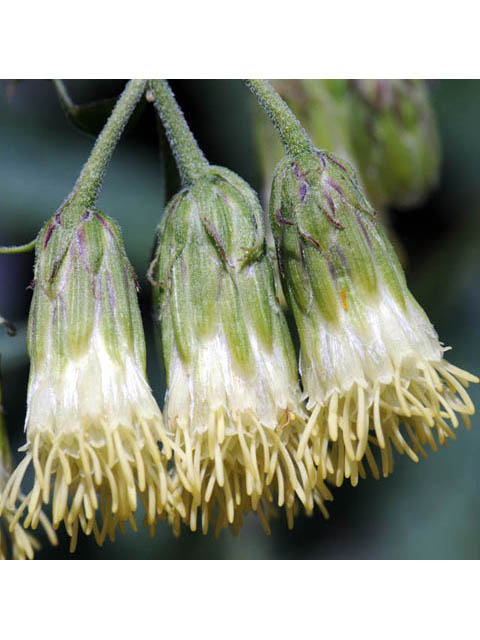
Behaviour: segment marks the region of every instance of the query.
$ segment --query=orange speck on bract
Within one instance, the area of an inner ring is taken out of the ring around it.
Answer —
[[[343,306],[345,311],[347,311],[348,306],[347,308],[346,292],[343,288],[340,292],[340,293],[342,300]]]

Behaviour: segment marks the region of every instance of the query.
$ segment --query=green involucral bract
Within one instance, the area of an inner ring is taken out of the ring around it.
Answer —
[[[183,519],[194,530],[197,525],[197,508],[201,511],[202,527],[205,532],[217,506],[217,528],[230,524],[238,530],[243,512],[254,509],[267,527],[266,517],[273,503],[286,507],[288,520],[292,522],[295,494],[310,511],[315,500],[322,504],[321,495],[311,482],[314,477],[312,465],[309,474],[295,462],[294,452],[304,423],[297,381],[295,356],[286,323],[275,297],[271,264],[265,252],[263,213],[256,196],[247,184],[232,172],[223,168],[211,167],[204,176],[175,196],[169,204],[158,232],[158,244],[151,270],[155,313],[165,360],[168,387],[164,411],[171,436],[179,447],[175,454],[176,471],[171,480],[182,493],[187,515]],[[330,495],[321,482],[324,497]]]
[[[391,445],[417,461],[427,441],[435,449],[434,433],[442,445],[458,424],[455,412],[459,413],[468,426],[473,406],[463,387],[477,378],[445,362],[438,337],[428,318],[408,290],[402,269],[390,244],[377,223],[375,213],[365,197],[352,169],[343,161],[324,150],[286,158],[279,164],[275,173],[270,204],[270,216],[286,298],[293,312],[301,341],[300,368],[310,416],[299,449],[300,458],[309,439],[320,476],[340,483],[348,476],[354,485],[365,472],[362,461],[365,455],[374,475],[380,475],[370,445],[378,445],[381,451],[383,472],[386,476],[393,468]],[[405,438],[399,429],[403,422]]]
[[[212,169],[208,176],[175,197],[167,209],[159,235],[161,239],[156,258],[154,278],[160,284],[154,288],[155,306],[161,310],[163,332],[169,324],[175,337],[174,343],[168,338],[163,341],[164,355],[168,369],[172,348],[176,349],[186,363],[190,364],[195,354],[197,342],[208,338],[217,329],[216,324],[220,322],[238,374],[254,376],[255,364],[249,336],[254,328],[255,336],[266,349],[272,350],[274,329],[279,345],[289,339],[283,331],[279,331],[279,321],[273,322],[272,300],[268,296],[271,274],[270,264],[264,260],[264,240],[261,213],[257,203],[249,203],[237,186],[239,180],[235,174],[224,169]],[[295,370],[289,349],[284,349],[290,371]],[[162,311],[168,305],[168,313]]]
[[[145,347],[142,323],[138,306],[134,273],[124,251],[120,233],[115,222],[96,210],[83,210],[81,218],[71,225],[69,216],[65,216],[66,222],[62,221],[62,213],[54,217],[42,229],[37,242],[37,259],[35,269],[35,287],[29,322],[28,343],[33,367],[41,369],[46,363],[61,375],[70,362],[81,357],[88,352],[93,338],[101,339],[109,357],[120,362],[127,350],[141,368],[145,369]]]
[[[355,302],[352,293],[360,293],[368,297],[376,296],[379,278],[387,282],[391,293],[401,306],[405,305],[406,286],[403,272],[394,252],[377,223],[375,212],[362,193],[352,169],[344,162],[325,152],[294,158],[285,158],[278,166],[275,174],[270,205],[271,222],[277,247],[281,247],[279,260],[290,302],[304,313],[311,311],[317,306],[322,315],[332,323],[337,321],[344,305],[342,290],[353,308]],[[356,309],[358,321],[362,321],[360,309]]]

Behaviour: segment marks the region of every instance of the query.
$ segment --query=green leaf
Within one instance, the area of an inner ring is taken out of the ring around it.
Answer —
[[[63,82],[58,80],[54,80],[54,85],[60,101],[70,122],[78,129],[83,132],[96,137],[101,132],[117,101],[118,97],[107,98],[95,101],[82,105],[75,104],[71,98]],[[129,131],[135,127],[146,105],[146,101],[143,97],[135,109],[125,131]]]

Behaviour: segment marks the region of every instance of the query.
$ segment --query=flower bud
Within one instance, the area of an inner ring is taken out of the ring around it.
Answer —
[[[347,476],[354,485],[365,472],[362,461],[365,456],[374,475],[380,475],[370,444],[380,447],[384,476],[393,470],[392,447],[416,460],[427,442],[436,450],[435,433],[441,444],[454,435],[459,413],[467,426],[474,409],[464,387],[478,378],[448,363],[443,357],[444,349],[426,315],[408,290],[402,269],[391,246],[377,223],[374,210],[364,196],[352,169],[325,150],[283,159],[278,167],[273,182],[270,213],[285,293],[294,315],[301,343],[300,367],[310,418],[301,439],[298,456],[301,460],[304,446],[311,446],[322,478],[328,478],[340,485]]]
[[[197,526],[197,513],[200,508],[202,529],[206,534],[211,520],[217,515],[217,530],[231,524],[235,532],[242,525],[242,514],[254,509],[268,529],[267,514],[270,505],[284,506],[291,526],[296,495],[310,513],[316,500],[324,510],[321,496],[330,497],[322,481],[315,490],[315,470],[307,452],[302,462],[295,461],[295,453],[304,424],[297,380],[295,357],[286,323],[275,297],[271,265],[265,251],[263,213],[255,194],[245,182],[227,169],[212,167],[192,186],[184,189],[170,201],[159,229],[157,250],[151,268],[155,310],[167,374],[167,390],[164,413],[176,445],[172,492],[181,496],[185,508],[173,523],[177,530],[180,518],[194,530]]]
[[[391,205],[399,207],[417,206],[437,184],[440,164],[440,145],[433,111],[430,104],[426,82],[419,80],[358,80],[350,82],[352,148],[357,165],[368,193],[377,205]]]
[[[137,297],[134,273],[125,253],[119,229],[112,220],[96,210],[77,210],[72,206],[47,221],[37,240],[34,286],[28,329],[28,348],[31,361],[27,403],[25,457],[10,479],[5,496],[7,506],[12,506],[27,467],[32,462],[35,472],[35,484],[28,501],[28,513],[34,527],[42,501],[46,504],[53,488],[53,524],[55,528],[63,521],[75,547],[79,524],[86,535],[93,531],[100,545],[108,533],[112,538],[117,524],[122,525],[127,520],[135,527],[134,514],[137,507],[137,490],[145,506],[148,524],[154,525],[157,514],[162,514],[167,503],[167,484],[166,459],[171,452],[164,430],[161,414],[146,380],[144,335]],[[102,513],[103,525],[99,528],[96,521],[97,509]]]

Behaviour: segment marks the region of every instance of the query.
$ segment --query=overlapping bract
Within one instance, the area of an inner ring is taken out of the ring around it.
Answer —
[[[293,520],[296,496],[310,513],[315,501],[324,509],[322,499],[331,496],[321,480],[316,488],[315,469],[307,446],[302,462],[295,455],[304,426],[304,414],[300,401],[294,353],[286,324],[274,294],[271,265],[265,253],[263,215],[256,196],[245,182],[229,170],[213,167],[192,186],[184,189],[169,203],[159,231],[159,242],[151,270],[156,314],[167,373],[167,391],[164,413],[170,434],[175,443],[175,467],[171,477],[172,493],[180,496],[184,506],[172,523],[177,530],[182,519],[195,531],[200,510],[202,530],[206,532],[213,518],[217,518],[217,529],[231,524],[235,532],[241,525],[243,514],[251,510],[256,512],[266,527],[271,505],[285,507],[290,525]]]
[[[340,485],[346,476],[356,485],[359,475],[365,475],[363,463],[366,458],[374,476],[380,475],[373,451],[380,448],[383,475],[388,475],[393,469],[392,447],[416,460],[428,442],[435,450],[437,439],[442,445],[458,425],[457,412],[468,426],[474,408],[464,387],[478,378],[448,363],[443,357],[444,349],[426,315],[408,290],[403,272],[392,248],[376,221],[375,213],[363,194],[352,169],[330,153],[318,151],[283,160],[277,168],[273,184],[270,212],[285,294],[295,317],[301,344],[300,369],[310,417],[300,443],[297,459],[302,459],[305,446],[310,446],[321,477]]]

